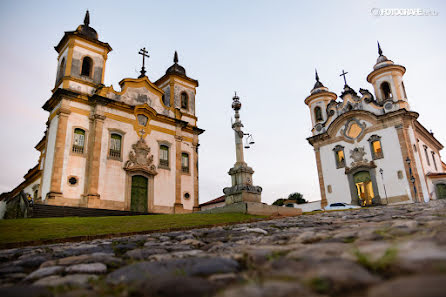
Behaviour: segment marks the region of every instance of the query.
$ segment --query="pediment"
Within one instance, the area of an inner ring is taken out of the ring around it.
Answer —
[[[152,108],[158,113],[162,113],[166,110],[162,103],[162,96],[164,93],[164,91],[151,82],[146,76],[142,78],[134,79],[128,78],[124,79],[119,82],[121,89],[121,91],[114,90],[113,86],[103,88],[99,91],[99,95],[106,97],[115,101],[117,101],[133,106],[143,105],[146,104]]]

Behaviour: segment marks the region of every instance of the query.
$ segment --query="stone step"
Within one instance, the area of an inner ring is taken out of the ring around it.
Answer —
[[[40,204],[34,204],[32,217],[35,218],[60,217],[76,216],[81,217],[88,217],[111,216],[125,216],[144,215],[148,215],[149,213],[126,211],[104,209],[88,208],[80,207],[60,206]]]

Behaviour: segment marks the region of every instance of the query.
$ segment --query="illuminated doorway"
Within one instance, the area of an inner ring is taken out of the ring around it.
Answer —
[[[359,205],[364,206],[368,206],[373,204],[373,201],[372,201],[375,196],[374,194],[372,182],[370,174],[368,171],[361,171],[357,173],[353,175],[353,177],[356,188],[357,193],[359,200]]]

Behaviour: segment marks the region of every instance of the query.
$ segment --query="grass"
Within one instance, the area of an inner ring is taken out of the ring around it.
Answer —
[[[71,217],[0,220],[0,247],[10,244],[28,242],[39,242],[66,239],[76,237],[89,237],[130,233],[137,233],[152,232],[158,230],[178,229],[220,224],[244,222],[254,219],[259,219],[264,217],[235,213],[225,213],[223,214],[179,214],[165,215],[131,216],[93,217]]]
[[[358,250],[354,251],[354,253],[357,258],[358,263],[370,270],[377,273],[381,272],[385,272],[392,264],[396,259],[397,255],[397,249],[395,248],[388,248],[385,252],[382,257],[375,261],[370,261],[370,256],[364,253],[362,253]]]

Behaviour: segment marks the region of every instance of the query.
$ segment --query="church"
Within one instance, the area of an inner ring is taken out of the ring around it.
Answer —
[[[199,135],[205,131],[198,128],[195,113],[195,98],[198,81],[187,76],[184,68],[178,64],[178,54],[174,53],[174,64],[168,68],[164,75],[152,83],[145,74],[144,60],[148,55],[144,47],[140,52],[143,56],[143,66],[139,78],[124,78],[119,83],[119,89],[104,85],[104,76],[108,54],[112,49],[108,43],[99,40],[98,34],[90,25],[90,18],[87,10],[84,21],[75,31],[67,31],[55,48],[58,55],[55,85],[50,98],[43,104],[43,109],[49,113],[45,135],[35,147],[40,153],[39,163],[25,175],[25,181],[11,192],[12,197],[22,190],[33,197],[35,202],[52,205],[83,207],[158,213],[180,213],[191,212],[198,209],[198,157]]]
[[[360,89],[358,94],[346,83],[344,70],[343,72],[345,85],[340,98],[321,83],[316,71],[316,82],[305,102],[310,111],[312,126],[312,136],[306,139],[314,147],[321,195],[321,207],[340,202],[363,206],[418,202],[427,202],[433,199],[446,198],[446,165],[441,161],[440,152],[444,146],[417,120],[419,114],[410,108],[410,103],[404,87],[403,77],[406,71],[405,67],[394,63],[385,56],[378,43],[379,58],[367,78],[367,82],[373,86],[373,94],[365,89]]]

